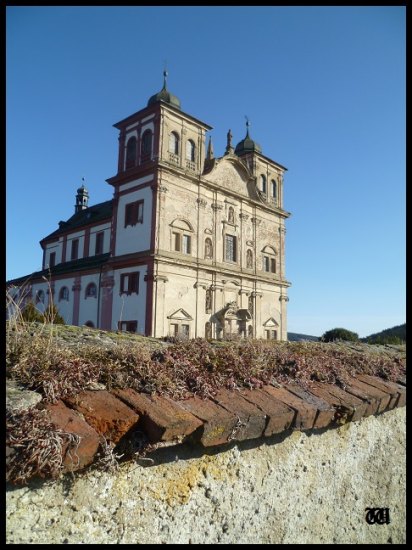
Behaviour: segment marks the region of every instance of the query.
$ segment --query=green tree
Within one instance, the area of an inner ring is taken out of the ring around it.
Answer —
[[[62,316],[60,315],[56,306],[53,302],[52,304],[49,304],[44,313],[44,320],[46,323],[61,324],[65,325],[65,322]]]
[[[21,315],[23,320],[27,322],[35,322],[33,321],[42,322],[44,321],[43,315],[35,306],[33,302],[29,302],[24,308],[22,311]]]
[[[328,342],[337,341],[335,340],[349,341],[353,342],[358,341],[359,338],[357,333],[348,330],[343,328],[335,328],[326,332],[325,332],[321,338],[321,341]]]

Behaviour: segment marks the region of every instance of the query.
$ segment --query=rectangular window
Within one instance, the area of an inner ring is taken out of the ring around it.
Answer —
[[[139,272],[135,272],[133,273],[127,273],[121,274],[120,289],[120,293],[129,295],[133,293],[139,294]]]
[[[79,241],[78,239],[74,239],[72,242],[71,251],[71,260],[75,260],[78,259],[78,255]]]
[[[170,333],[171,331],[171,335],[175,337],[178,336],[179,329],[179,325],[177,324],[173,324],[173,322],[170,326],[171,328]]]
[[[270,339],[270,330],[265,330],[266,339]]]
[[[96,234],[95,253],[95,255],[98,255],[103,253],[104,236],[104,232],[100,232]]]
[[[187,235],[183,235],[183,253],[188,254],[192,253],[191,252],[191,237]]]
[[[173,245],[173,249],[176,251],[180,251],[181,249],[181,242],[180,237],[181,237],[179,233],[173,232],[172,235]]]
[[[225,260],[227,261],[236,262],[237,260],[236,247],[237,249],[237,238],[234,236],[230,235],[226,235],[225,238]]]
[[[123,332],[131,332],[136,333],[137,331],[137,322],[138,321],[135,320],[131,321],[122,321],[118,323],[118,329]]]
[[[144,201],[140,200],[125,205],[125,227],[129,226],[134,226],[139,223],[143,223],[143,209]]]
[[[49,258],[49,266],[50,268],[55,266],[56,257],[56,253],[55,252],[51,252]]]
[[[181,327],[182,331],[182,335],[186,337],[189,337],[190,332],[190,328],[189,325],[184,324],[183,323]]]
[[[275,258],[271,258],[270,261],[271,272],[274,273],[276,272],[276,262]]]
[[[263,256],[263,270],[267,272],[271,271],[270,270],[270,266],[269,257],[267,256]]]
[[[277,331],[275,330],[273,330],[271,331],[272,339],[277,340]]]

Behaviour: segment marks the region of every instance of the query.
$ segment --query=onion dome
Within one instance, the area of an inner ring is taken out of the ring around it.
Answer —
[[[246,119],[247,121],[246,123],[247,131],[246,135],[244,139],[238,143],[235,149],[235,154],[239,155],[243,153],[256,152],[261,153],[262,151],[260,145],[251,139],[249,133],[249,129],[250,123],[248,119]]]
[[[164,84],[162,90],[156,94],[151,97],[150,98],[147,105],[148,107],[156,103],[161,102],[167,103],[171,105],[176,108],[181,109],[180,100],[174,95],[167,90],[167,82],[166,82],[168,74],[165,70],[163,74],[164,76]]]

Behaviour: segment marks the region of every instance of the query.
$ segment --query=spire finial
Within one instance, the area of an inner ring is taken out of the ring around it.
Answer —
[[[249,119],[247,115],[245,115],[246,123],[247,133],[246,137],[249,137],[249,127],[251,124]]]
[[[166,91],[167,85],[167,78],[168,74],[167,69],[167,63],[165,59],[164,64],[164,71],[163,69],[164,82],[163,89],[165,89]]]

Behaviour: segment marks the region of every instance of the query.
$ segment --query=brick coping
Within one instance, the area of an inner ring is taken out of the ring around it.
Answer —
[[[264,438],[290,430],[306,430],[330,428],[406,405],[406,381],[391,382],[370,375],[357,375],[343,388],[330,384],[314,382],[306,389],[294,383],[282,386],[268,385],[252,390],[219,390],[215,396],[205,399],[194,396],[184,400],[174,400],[168,397],[139,393],[131,389],[95,390],[86,390],[72,397],[45,406],[51,422],[56,428],[74,435],[75,447],[63,449],[63,473],[82,470],[96,461],[102,441],[107,441],[113,450],[129,448],[130,458],[139,454],[139,445],[145,443],[149,452],[160,447],[190,442],[206,448],[220,446],[232,442]]]

